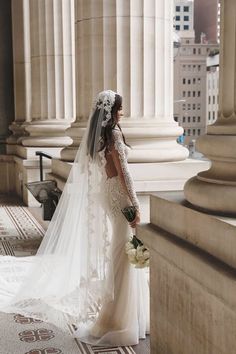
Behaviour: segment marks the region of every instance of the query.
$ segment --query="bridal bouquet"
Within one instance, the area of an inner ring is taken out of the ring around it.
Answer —
[[[130,263],[135,265],[135,268],[141,268],[148,267],[149,265],[149,260],[150,256],[149,251],[143,244],[141,240],[139,240],[134,234],[133,237],[126,243],[125,248],[126,253],[130,262]],[[122,208],[122,212],[126,218],[128,222],[132,222],[135,219],[136,215],[136,209],[134,206],[130,206],[123,209]]]

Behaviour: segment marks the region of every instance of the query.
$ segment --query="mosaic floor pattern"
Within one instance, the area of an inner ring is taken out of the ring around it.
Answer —
[[[68,328],[68,335],[53,325],[17,314],[10,314],[0,313],[0,354],[95,354],[135,354],[135,351],[130,347],[116,347],[112,348],[94,347],[84,344],[73,338],[70,334],[70,328]],[[21,257],[35,254],[39,246],[45,231],[39,223],[27,209],[28,208],[20,206],[0,205],[0,255],[12,255]]]

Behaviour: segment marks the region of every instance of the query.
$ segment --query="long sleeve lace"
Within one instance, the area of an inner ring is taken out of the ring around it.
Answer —
[[[118,130],[114,129],[113,132],[114,145],[114,149],[117,151],[118,161],[118,169],[121,173],[131,202],[134,207],[138,210],[140,210],[140,205],[135,191],[134,186],[133,180],[129,170],[127,159],[126,151],[126,147],[123,141],[122,133]]]

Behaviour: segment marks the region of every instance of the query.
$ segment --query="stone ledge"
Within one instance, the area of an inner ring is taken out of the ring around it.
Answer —
[[[160,192],[150,198],[151,211],[150,217],[151,223],[170,233],[175,235],[210,254],[230,266],[236,268],[236,255],[235,251],[236,247],[236,219],[232,218],[206,214],[192,208],[190,204],[185,201],[182,192]]]

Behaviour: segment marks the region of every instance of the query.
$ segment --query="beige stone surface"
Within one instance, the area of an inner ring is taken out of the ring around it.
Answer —
[[[230,354],[236,351],[235,331],[236,327],[236,300],[235,296],[236,286],[235,256],[234,256],[236,229],[236,219],[204,214],[191,209],[189,205],[185,205],[182,193],[159,193],[158,197],[151,197],[151,224],[139,225],[137,234],[151,250],[150,274],[151,304],[151,354]]]

